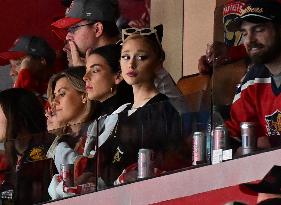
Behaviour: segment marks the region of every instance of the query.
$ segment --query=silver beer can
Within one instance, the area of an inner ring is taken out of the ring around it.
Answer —
[[[64,185],[68,187],[73,187],[74,185],[74,164],[61,164],[60,168],[61,170],[61,174]]]
[[[228,142],[227,141],[227,129],[222,125],[218,125],[220,126],[215,127],[213,131],[213,141],[212,146],[213,144],[213,150],[224,149],[222,150],[227,149]]]
[[[192,165],[198,165],[198,164],[206,162],[206,138],[204,132],[201,132],[197,131],[199,132],[194,132],[193,136],[192,153]]]
[[[152,177],[154,174],[154,154],[153,150],[149,149],[139,149],[138,156],[138,179],[144,179],[142,178]]]
[[[257,149],[257,145],[256,128],[256,124],[253,122],[241,122],[240,126],[241,130],[242,144],[242,154],[248,154],[256,150]]]

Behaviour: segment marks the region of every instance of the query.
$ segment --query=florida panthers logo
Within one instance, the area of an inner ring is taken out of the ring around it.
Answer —
[[[241,1],[235,1],[226,4],[223,9],[223,14],[224,32],[224,41],[226,45],[230,47],[239,45],[241,44],[242,36],[241,32],[240,31],[232,32],[227,30],[227,25],[232,21],[239,16],[244,6],[244,3]]]
[[[269,115],[266,115],[265,118],[267,131],[269,136],[277,135],[281,135],[281,112],[278,110],[276,110],[273,114]]]

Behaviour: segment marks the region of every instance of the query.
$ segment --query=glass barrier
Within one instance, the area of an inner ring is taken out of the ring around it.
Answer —
[[[134,108],[129,104],[122,106],[112,114],[102,116],[97,120],[91,122],[64,127],[48,132],[50,133],[33,134],[30,139],[29,144],[21,154],[15,152],[15,146],[22,142],[12,141],[7,141],[1,155],[1,196],[3,203],[30,204],[76,196],[106,189],[111,187],[148,179],[186,170],[221,162],[234,158],[258,153],[262,150],[240,150],[235,154],[236,149],[233,145],[231,136],[227,135],[227,127],[223,131],[225,135],[221,136],[221,130],[211,128],[216,115],[211,115],[209,91],[200,91],[178,99],[159,101],[162,97],[155,98],[155,103],[149,103],[139,108]],[[15,160],[15,167],[10,169],[8,163]],[[215,138],[219,136],[220,142]],[[17,155],[17,159],[12,159]]]

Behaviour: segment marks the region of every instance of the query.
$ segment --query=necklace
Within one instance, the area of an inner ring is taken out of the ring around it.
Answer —
[[[132,109],[137,109],[145,105],[150,99],[154,97],[155,96],[150,96],[152,97],[148,97],[143,99],[142,100],[140,104],[141,105],[135,105],[136,101],[135,100],[133,106],[132,104]]]

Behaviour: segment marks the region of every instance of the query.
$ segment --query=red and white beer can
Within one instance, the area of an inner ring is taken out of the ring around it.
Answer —
[[[213,131],[213,150],[223,149],[223,150],[227,148],[227,132],[226,128],[222,125],[215,127]]]
[[[74,164],[61,164],[60,168],[61,170],[61,174],[64,185],[68,187],[73,187],[74,185]]]

